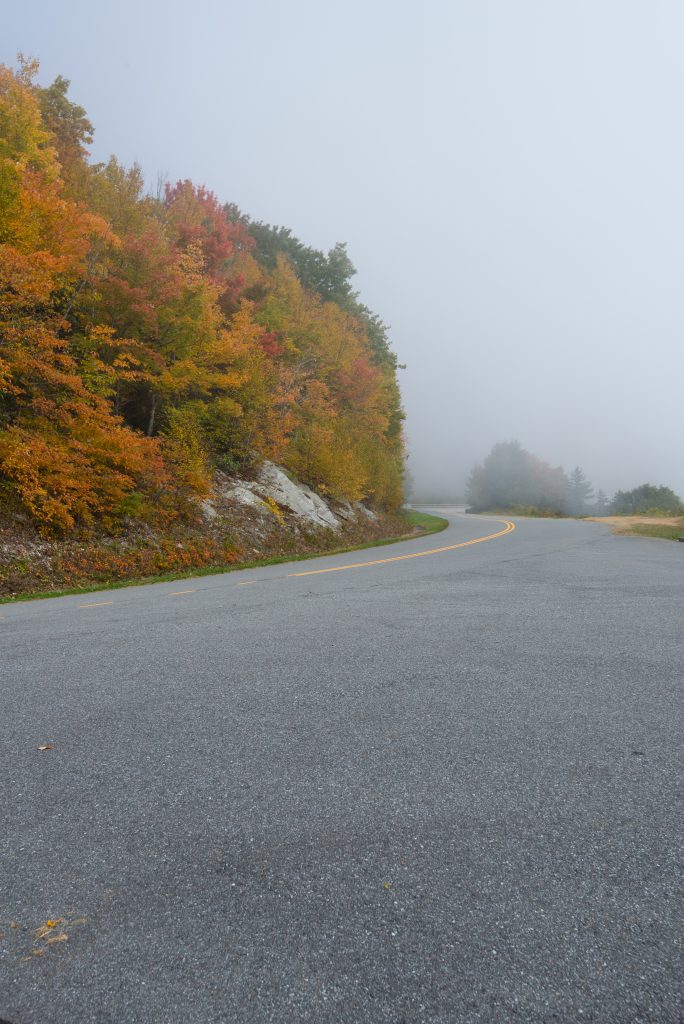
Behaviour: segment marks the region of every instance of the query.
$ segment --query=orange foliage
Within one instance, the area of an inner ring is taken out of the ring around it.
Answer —
[[[16,498],[42,524],[66,528],[116,514],[117,506],[143,477],[163,473],[156,451],[147,449],[119,422],[103,399],[89,392],[79,372],[66,336],[69,325],[58,306],[83,281],[87,272],[86,258],[93,239],[106,239],[109,230],[106,223],[62,197],[54,153],[45,147],[36,98],[4,69],[0,69],[0,123],[12,124],[23,148],[19,153],[4,152],[0,160],[0,179],[4,186],[1,218],[3,243],[0,247],[0,318],[3,428],[0,438],[0,472],[5,493]]]

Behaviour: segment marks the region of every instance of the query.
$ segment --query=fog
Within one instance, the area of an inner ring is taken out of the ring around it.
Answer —
[[[444,0],[419,4],[387,0],[330,4],[292,0],[116,3],[30,0],[23,6],[4,4],[0,60],[12,64],[18,49],[41,58],[43,83],[60,73],[72,80],[71,98],[85,106],[96,128],[94,157],[139,161],[149,177],[192,178],[260,220],[289,226],[301,240],[323,249],[346,240],[363,300],[390,324],[393,346],[406,369],[400,372],[415,496],[458,495],[472,463],[482,459],[496,440],[516,440],[552,465],[581,466],[595,487],[609,492],[647,482],[666,484],[684,496],[684,464],[679,452],[684,330],[684,135],[682,128],[684,6],[676,0],[565,0]]]

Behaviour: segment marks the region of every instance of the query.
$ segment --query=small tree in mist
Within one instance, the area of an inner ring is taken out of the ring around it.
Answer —
[[[477,510],[501,508],[527,508],[559,515],[565,509],[569,484],[568,478],[560,467],[554,468],[527,451],[516,441],[495,444],[486,459],[472,470],[467,487],[467,498],[470,505]]]
[[[646,483],[628,491],[617,491],[609,506],[610,513],[618,515],[643,514],[650,512],[661,512],[679,514],[683,511],[682,500],[669,488],[665,486],[657,486]]]
[[[579,516],[587,513],[590,501],[593,494],[593,488],[581,469],[578,465],[569,476],[568,487],[565,510],[571,515]]]
[[[403,463],[403,492],[405,501],[412,501],[415,497],[415,484],[411,466],[406,458]]]
[[[599,516],[607,514],[609,504],[607,496],[601,489],[596,494],[593,509],[594,514]]]

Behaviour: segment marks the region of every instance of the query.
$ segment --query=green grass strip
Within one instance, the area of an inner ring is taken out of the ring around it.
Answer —
[[[665,524],[634,524],[629,529],[628,534],[634,534],[640,536],[653,537],[661,539],[673,540],[677,540],[684,535],[684,522],[677,525]]]

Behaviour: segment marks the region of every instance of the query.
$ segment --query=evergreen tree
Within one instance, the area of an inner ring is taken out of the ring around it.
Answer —
[[[589,504],[593,495],[593,489],[591,484],[585,476],[581,468],[578,465],[572,472],[569,477],[569,481],[566,511],[571,515],[581,516],[587,513]]]
[[[595,515],[601,516],[607,513],[609,503],[606,495],[601,489],[596,493],[593,510]]]

